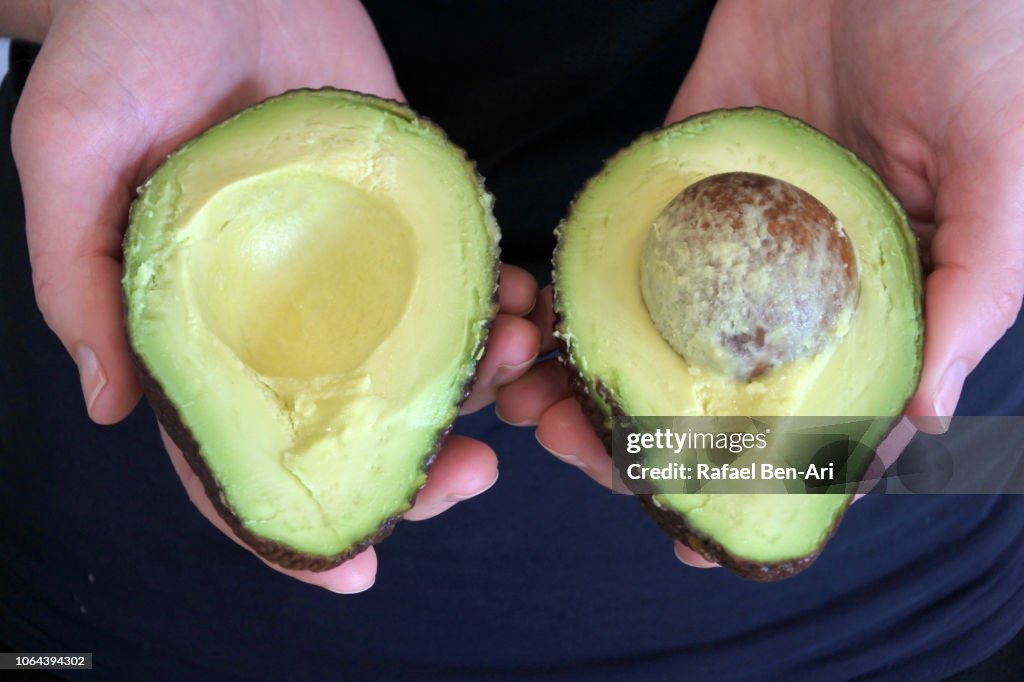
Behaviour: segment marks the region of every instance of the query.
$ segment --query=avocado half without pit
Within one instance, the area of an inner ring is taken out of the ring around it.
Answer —
[[[707,112],[647,135],[613,157],[585,187],[559,229],[555,266],[556,335],[564,342],[563,362],[570,368],[578,399],[610,451],[614,418],[735,416],[752,417],[885,417],[860,442],[873,449],[897,421],[918,383],[922,360],[922,277],[916,242],[902,209],[872,170],[827,136],[779,112],[757,108]],[[689,493],[657,492],[638,495],[643,508],[672,536],[743,577],[760,580],[784,579],[810,565],[831,537],[853,494]]]
[[[491,199],[465,155],[436,128],[401,104],[355,93],[325,89],[290,92],[247,109],[178,149],[145,184],[132,208],[126,241],[123,284],[129,336],[150,404],[203,483],[213,505],[239,537],[266,559],[289,568],[326,570],[386,536],[411,505],[471,383],[496,307],[498,230],[491,211]]]

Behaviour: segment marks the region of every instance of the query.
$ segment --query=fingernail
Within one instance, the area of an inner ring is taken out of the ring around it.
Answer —
[[[694,566],[690,557],[683,554],[683,547],[681,547],[679,543],[674,543],[674,547],[673,552],[678,561],[683,563],[688,566]]]
[[[347,595],[358,594],[369,590],[375,584],[376,578],[365,586],[353,589],[334,589],[329,586],[325,588],[336,594]]]
[[[486,492],[494,486],[498,480],[499,474],[497,471],[495,475],[490,483],[479,491],[467,495],[455,494],[457,493],[448,494],[445,499],[453,504],[459,502],[474,498]]]
[[[498,384],[506,383],[519,376],[533,365],[537,356],[535,355],[523,362],[514,365],[504,364],[498,366],[494,376],[494,382]]]
[[[527,420],[519,422],[515,422],[511,421],[504,416],[496,404],[495,409],[495,414],[499,420],[508,425],[517,427],[530,426],[534,425],[534,422],[531,420]]]
[[[81,385],[88,412],[91,417],[94,403],[107,383],[107,378],[101,367],[95,354],[89,346],[83,344],[78,346],[74,353],[74,358],[79,370]]]
[[[563,462],[582,469],[585,468],[584,462],[576,455],[560,453],[552,449],[543,443],[535,434],[538,443],[548,452]]]
[[[528,310],[524,312],[521,316],[526,317],[531,314],[536,307],[538,300],[539,295],[534,297],[532,302]]]
[[[944,430],[947,429],[958,402],[967,373],[966,363],[961,360],[956,360],[948,367],[941,380],[934,400],[933,407],[935,413],[939,418]]]
[[[678,560],[688,566],[696,568],[709,568],[718,565],[710,561],[698,553],[697,553],[698,562],[695,563],[693,558],[684,554],[683,552],[686,548],[677,542],[674,545],[673,553]]]

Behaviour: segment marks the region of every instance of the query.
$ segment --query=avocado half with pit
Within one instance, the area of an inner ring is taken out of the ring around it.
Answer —
[[[870,430],[860,442],[873,449],[895,424],[917,386],[922,362],[922,277],[916,241],[901,207],[870,168],[827,136],[779,112],[755,108],[707,112],[644,136],[612,158],[586,185],[558,230],[555,274],[556,334],[564,344],[563,362],[570,368],[578,399],[610,451],[614,417],[795,416],[882,418],[883,427]],[[790,576],[811,564],[834,531],[853,495],[845,488],[842,494],[686,494],[661,488],[639,496],[642,506],[670,535],[745,578],[771,580]]]
[[[251,107],[176,150],[145,184],[132,208],[124,249],[123,285],[129,338],[153,409],[200,479],[213,505],[241,539],[265,558],[288,568],[326,570],[386,536],[415,498],[469,388],[496,309],[499,232],[491,212],[492,200],[466,156],[437,128],[401,104],[351,92],[323,89],[290,92]]]

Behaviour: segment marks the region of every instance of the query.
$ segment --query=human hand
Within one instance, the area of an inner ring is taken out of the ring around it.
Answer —
[[[719,3],[709,25],[700,54],[673,103],[667,120],[674,121],[710,108],[758,105],[778,109],[804,120],[838,140],[874,168],[904,206],[920,242],[928,274],[925,289],[925,358],[920,384],[906,411],[921,429],[942,431],[955,409],[966,376],[1016,319],[1024,290],[1024,206],[1017,197],[1024,178],[1024,88],[1018,76],[1024,68],[1024,43],[1018,29],[1024,19],[1024,8],[1012,3],[976,3],[963,0],[917,0],[901,3],[837,1],[809,3],[790,0],[768,3],[729,0]]]
[[[826,2],[722,0],[715,9],[698,58],[669,110],[668,123],[709,109],[758,105],[778,109],[807,121],[840,141],[875,168],[907,209],[930,271],[926,283],[925,363],[920,384],[907,409],[914,425],[904,419],[878,449],[882,461],[891,462],[915,434],[913,426],[940,431],[956,406],[965,377],[1016,318],[1024,289],[1024,242],[1020,238],[1024,208],[1015,191],[1024,181],[1024,89],[1016,75],[1024,71],[1024,45],[1016,28],[1024,17],[1020,7],[959,2]],[[498,411],[508,422],[538,425],[537,438],[551,453],[580,467],[599,483],[611,486],[611,461],[570,392],[563,368],[547,362],[498,392]],[[675,554],[695,567],[714,565],[678,542]],[[552,315],[538,310],[533,313],[542,329],[551,329]],[[541,351],[554,347],[552,338],[544,338]]]
[[[257,2],[171,3],[156,0],[54,0],[44,44],[26,84],[13,122],[12,145],[24,193],[27,235],[37,302],[46,320],[78,365],[88,413],[97,423],[108,424],[124,419],[139,399],[140,388],[130,360],[121,304],[121,243],[128,209],[136,188],[173,149],[219,120],[267,97],[294,88],[330,85],[399,100],[403,97],[371,21],[357,0],[307,0],[299,13],[288,0],[261,0]],[[467,410],[485,405],[497,386],[518,376],[536,354],[536,330],[517,316],[531,307],[537,284],[518,268],[503,268],[499,314]],[[427,484],[407,518],[425,519],[490,486],[498,473],[494,453],[481,442],[452,437],[439,455]],[[369,588],[376,568],[372,549],[330,572],[292,575],[332,589],[350,592]],[[209,518],[218,520],[175,447],[168,447],[191,497]]]

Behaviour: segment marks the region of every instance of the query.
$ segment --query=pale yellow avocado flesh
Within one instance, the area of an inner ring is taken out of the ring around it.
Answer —
[[[494,307],[498,236],[488,196],[464,156],[437,131],[400,105],[349,93],[324,90],[289,93],[246,111],[176,151],[147,183],[133,209],[126,253],[124,284],[128,306],[128,329],[134,349],[192,434],[229,507],[249,532],[308,555],[333,556],[372,536],[383,522],[403,512],[425,480],[423,465],[436,448],[439,435],[452,421],[478,359]]]
[[[922,362],[921,275],[915,240],[901,208],[870,169],[827,137],[775,111],[748,109],[708,113],[645,136],[610,160],[603,171],[589,182],[559,230],[559,247],[555,259],[556,303],[561,319],[558,332],[589,392],[608,418],[613,413],[606,394],[629,416],[900,416],[917,383]],[[748,383],[688,365],[659,334],[647,312],[640,290],[640,257],[651,222],[681,190],[705,176],[734,171],[746,171],[776,177],[808,192],[830,209],[847,231],[860,271],[860,293],[848,327],[838,331],[839,342],[821,353],[783,365]],[[764,564],[784,562],[816,553],[850,500],[847,495],[726,494],[706,495],[662,494],[654,497],[656,505],[682,513],[690,527],[716,541],[736,557]],[[868,437],[882,438],[885,428]]]

